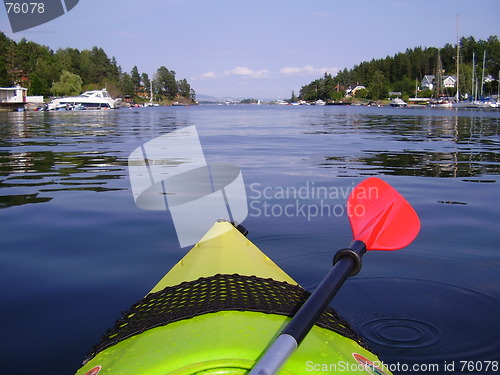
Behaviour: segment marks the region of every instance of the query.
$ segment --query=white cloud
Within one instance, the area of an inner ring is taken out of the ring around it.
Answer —
[[[240,66],[237,67],[229,71],[226,71],[226,74],[231,75],[252,75],[253,73],[254,72],[250,69],[246,67]]]
[[[264,78],[269,77],[269,71],[265,69],[258,70],[256,71],[246,67],[242,66],[238,66],[233,69],[225,72],[225,75],[232,75],[247,76],[251,78]]]
[[[216,73],[211,71],[201,74],[201,77],[204,78],[214,78],[216,77]]]
[[[323,74],[327,72],[331,74],[335,74],[340,69],[333,67],[322,67],[316,68],[311,65],[307,65],[302,67],[285,67],[279,70],[281,74],[288,75],[303,75],[301,76],[310,75],[314,75]]]
[[[267,78],[271,76],[270,72],[266,69],[254,70],[244,66],[238,66],[232,69],[222,72],[218,72],[210,71],[203,73],[198,78],[207,79],[220,79],[229,76],[238,76],[252,78]]]

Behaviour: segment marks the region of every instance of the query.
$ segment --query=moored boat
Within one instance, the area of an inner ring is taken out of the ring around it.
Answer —
[[[447,99],[443,98],[437,98],[435,99],[431,99],[429,102],[428,106],[432,108],[452,108],[452,102]]]
[[[65,110],[84,109],[88,110],[93,109],[113,109],[117,107],[115,101],[105,88],[101,90],[95,90],[87,91],[78,96],[58,98],[51,101],[47,106],[47,110]]]
[[[390,106],[395,107],[406,107],[409,105],[406,102],[399,98],[395,98],[390,102]]]

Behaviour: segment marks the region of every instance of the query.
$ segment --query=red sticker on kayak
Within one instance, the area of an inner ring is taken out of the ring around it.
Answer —
[[[384,371],[378,366],[382,365],[381,361],[376,363],[357,353],[352,353],[352,354],[354,358],[364,369],[364,370],[373,375],[389,375]]]
[[[102,367],[100,366],[96,366],[90,370],[83,375],[97,375],[100,371]]]

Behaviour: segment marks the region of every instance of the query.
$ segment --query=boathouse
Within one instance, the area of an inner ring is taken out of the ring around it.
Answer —
[[[28,89],[24,88],[19,85],[15,86],[16,87],[2,88],[0,86],[0,110],[5,111],[11,111],[16,110],[20,108],[24,108],[26,101],[26,94]]]

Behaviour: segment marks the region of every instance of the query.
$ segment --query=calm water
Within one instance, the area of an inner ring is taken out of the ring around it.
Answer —
[[[250,231],[249,237],[304,287],[313,290],[328,269],[335,251],[349,244],[350,232],[347,217],[342,213],[343,193],[368,176],[377,175],[392,184],[410,201],[422,220],[420,236],[406,249],[395,252],[372,252],[366,255],[361,273],[346,283],[332,303],[356,328],[388,364],[439,364],[442,374],[466,373],[459,361],[471,361],[477,367],[489,361],[500,361],[500,252],[498,248],[500,223],[500,112],[347,107],[203,106],[162,108],[126,109],[106,112],[0,113],[0,250],[2,374],[74,374],[87,351],[122,312],[147,292],[186,251],[178,245],[171,218],[167,212],[143,211],[135,206],[128,179],[127,162],[129,154],[143,143],[155,137],[193,124],[197,127],[207,160],[230,162],[241,167],[249,200],[249,215],[244,224]],[[282,191],[303,192],[296,196]]]

